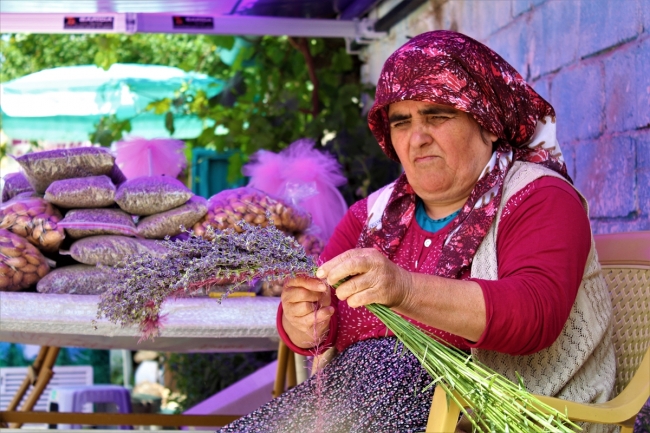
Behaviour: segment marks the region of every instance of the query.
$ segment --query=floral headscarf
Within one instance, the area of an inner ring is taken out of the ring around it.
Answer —
[[[505,176],[515,160],[539,163],[561,174],[570,181],[555,135],[555,113],[553,107],[532,89],[512,66],[488,47],[465,35],[450,31],[433,31],[416,36],[391,55],[385,63],[377,86],[375,102],[369,113],[369,126],[383,150],[391,159],[398,160],[391,141],[387,107],[392,103],[405,100],[415,100],[447,105],[468,113],[485,129],[497,136],[496,149],[461,211],[445,242],[436,273],[451,278],[460,278],[470,266],[473,257],[495,218],[501,198]],[[403,173],[395,184],[378,229],[366,228],[359,241],[359,247],[376,247],[390,258],[395,253],[415,215],[415,194]]]

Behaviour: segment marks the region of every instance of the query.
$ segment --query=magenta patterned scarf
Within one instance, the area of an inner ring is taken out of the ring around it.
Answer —
[[[501,198],[505,177],[515,160],[539,163],[561,174],[570,181],[559,147],[541,142],[530,142],[540,124],[555,122],[554,108],[532,89],[514,68],[495,52],[473,39],[453,31],[433,31],[416,36],[390,56],[384,65],[377,87],[375,102],[369,114],[369,126],[383,150],[391,159],[398,160],[390,139],[390,127],[387,114],[388,104],[404,100],[414,100],[448,105],[470,114],[483,128],[499,137],[492,159],[479,179],[449,233],[436,270],[437,275],[459,279],[470,267],[473,257],[495,218]],[[364,230],[359,241],[359,247],[375,247],[391,258],[396,251],[415,215],[415,194],[403,173],[397,181],[384,213],[380,230]]]

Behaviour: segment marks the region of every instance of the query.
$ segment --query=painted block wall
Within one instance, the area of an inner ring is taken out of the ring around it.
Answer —
[[[558,136],[570,173],[577,187],[589,200],[591,225],[595,233],[650,230],[650,0],[430,0],[392,28],[386,37],[367,46],[361,56],[364,63],[362,71],[364,81],[376,84],[383,63],[389,55],[411,37],[426,31],[448,29],[464,33],[486,44],[508,60],[538,92],[554,106],[557,114]],[[391,0],[382,2],[370,15],[374,18],[382,18],[399,1]]]

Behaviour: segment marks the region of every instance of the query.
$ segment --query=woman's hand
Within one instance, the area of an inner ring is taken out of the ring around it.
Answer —
[[[329,327],[330,318],[334,313],[334,309],[331,305],[330,290],[324,283],[317,279],[305,277],[297,277],[287,281],[283,288],[281,299],[283,310],[283,326],[293,343],[302,348],[310,348],[314,346],[322,339]]]
[[[348,305],[353,308],[374,303],[382,304],[391,307],[398,307],[406,301],[412,286],[411,273],[403,269],[391,261],[378,251],[372,248],[349,250],[322,265],[317,272],[317,278],[326,279],[327,283],[333,286],[342,280],[347,279],[336,288],[336,295],[339,300],[347,300]]]

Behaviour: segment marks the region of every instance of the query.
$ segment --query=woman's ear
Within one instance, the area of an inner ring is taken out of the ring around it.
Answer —
[[[481,127],[481,135],[482,139],[485,144],[490,146],[493,147],[493,144],[497,141],[498,137],[494,134],[485,129],[485,128]]]

